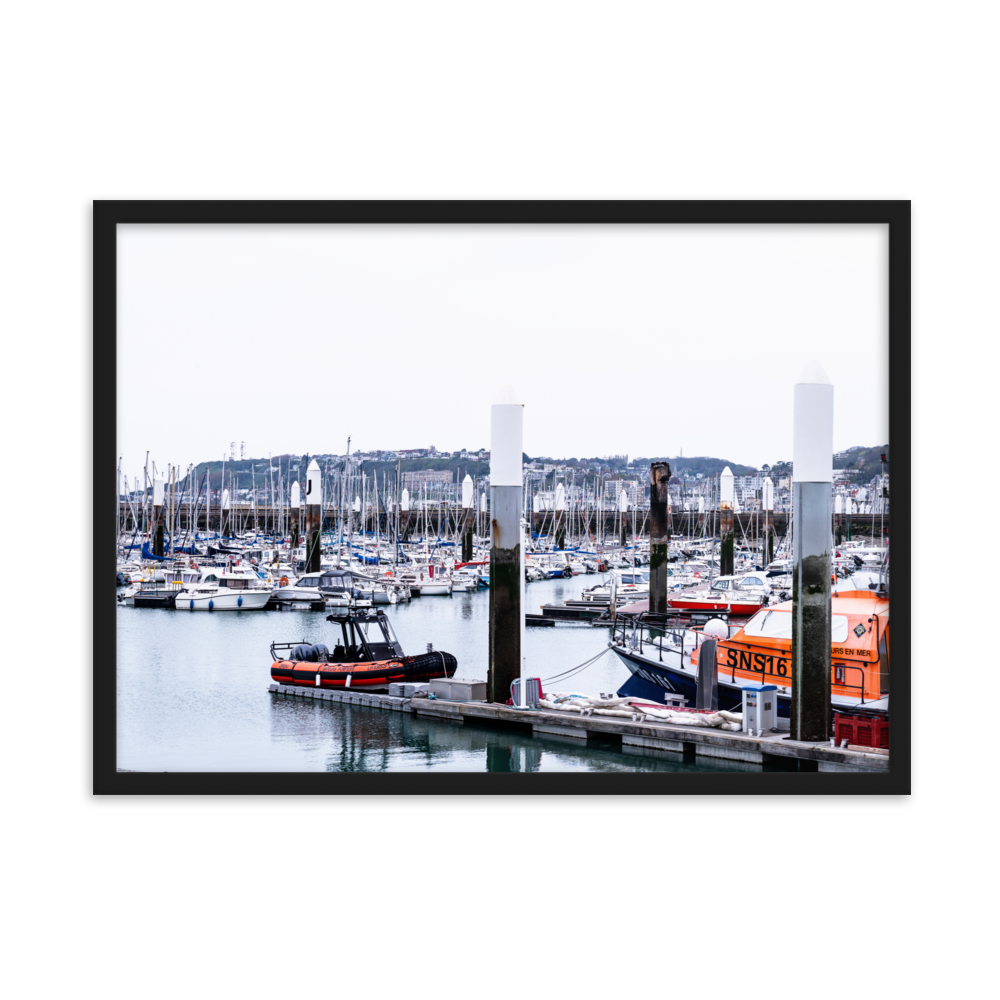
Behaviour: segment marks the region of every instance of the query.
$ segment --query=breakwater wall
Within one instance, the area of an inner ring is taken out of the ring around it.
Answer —
[[[629,540],[635,535],[647,539],[649,532],[648,510],[638,510],[634,519],[631,511],[622,516],[616,512],[581,514],[556,518],[551,511],[534,513],[531,518],[534,533],[556,536],[560,528],[565,529],[567,541],[581,539],[583,544],[594,538],[603,545],[620,541],[622,529]],[[179,531],[188,531],[196,520],[196,531],[223,531],[228,534],[257,530],[269,534],[283,525],[288,532],[289,508],[257,506],[256,510],[241,508],[206,513],[204,509],[194,517],[186,507],[175,512],[175,524]],[[453,538],[464,514],[460,508],[402,512],[399,517],[400,538],[418,538],[425,533]],[[670,511],[668,515],[671,536],[712,537],[719,535],[719,512],[701,513]],[[846,539],[849,529],[851,538],[878,537],[883,529],[889,534],[890,515],[853,514],[834,516]],[[371,510],[365,517],[355,512],[353,519],[353,532],[376,531],[390,537],[394,529],[395,514]],[[764,517],[756,511],[732,514],[735,540],[761,538],[764,533]],[[768,523],[779,541],[788,530],[790,515],[785,512],[774,512],[768,515]],[[323,510],[323,530],[338,530],[343,512],[329,506]],[[122,503],[119,518],[126,533],[135,531],[137,526],[130,507]],[[480,512],[474,522],[476,534],[481,537],[487,533],[488,513]]]

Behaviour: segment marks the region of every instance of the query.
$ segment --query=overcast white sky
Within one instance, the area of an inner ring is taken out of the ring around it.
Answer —
[[[634,455],[711,455],[754,465],[791,458],[792,386],[807,359],[820,359],[835,386],[835,449],[888,441],[887,230],[879,226],[435,226],[121,226],[118,241],[118,433],[124,473],[140,472],[147,448],[158,466],[221,459],[231,441],[246,442],[248,458],[270,454],[343,452],[350,433],[353,449],[436,447],[440,450],[489,447],[490,405],[501,383],[510,382],[525,405],[524,447],[529,456],[586,457],[623,452]]]

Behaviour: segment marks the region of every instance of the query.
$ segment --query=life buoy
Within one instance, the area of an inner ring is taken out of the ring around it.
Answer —
[[[391,571],[386,571],[384,575],[387,578],[391,578],[393,574],[392,573]]]
[[[282,576],[279,582],[279,587],[287,587],[289,583],[287,576]]]
[[[700,572],[695,572],[694,574],[694,578],[699,579],[701,578],[701,576]]]

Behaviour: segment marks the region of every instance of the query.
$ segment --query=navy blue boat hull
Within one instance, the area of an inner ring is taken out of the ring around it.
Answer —
[[[697,688],[696,678],[691,674],[672,668],[667,664],[653,661],[631,649],[615,647],[614,651],[630,670],[630,678],[616,691],[619,697],[643,697],[655,702],[663,702],[667,693],[681,694],[689,703],[692,708],[696,702]],[[742,708],[742,680],[734,684],[727,684],[720,675],[718,687],[720,709],[738,711]],[[777,701],[777,715],[782,718],[788,718],[790,714],[791,698],[779,695]]]

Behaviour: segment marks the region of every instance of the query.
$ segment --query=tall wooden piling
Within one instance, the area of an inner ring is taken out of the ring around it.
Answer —
[[[305,503],[306,507],[306,572],[317,573],[321,567],[321,531],[322,509],[322,476],[317,462],[314,458],[308,465]]]
[[[734,477],[730,468],[726,465],[720,477],[720,575],[732,575],[734,571],[734,539],[733,518],[735,493],[734,488]]]
[[[523,574],[521,549],[523,408],[510,387],[505,385],[491,409],[490,511],[491,515],[489,665],[488,670],[487,697],[489,701],[504,703],[511,695],[511,684],[521,673],[521,582]]]
[[[669,464],[665,462],[652,462],[650,469],[650,576],[649,609],[652,613],[667,614],[669,589],[668,574],[668,563],[670,531],[668,484],[671,473]]]
[[[831,500],[833,428],[833,387],[819,363],[813,361],[808,363],[794,389],[793,448],[793,578],[791,739],[803,741],[824,741],[829,738],[831,723]]]

